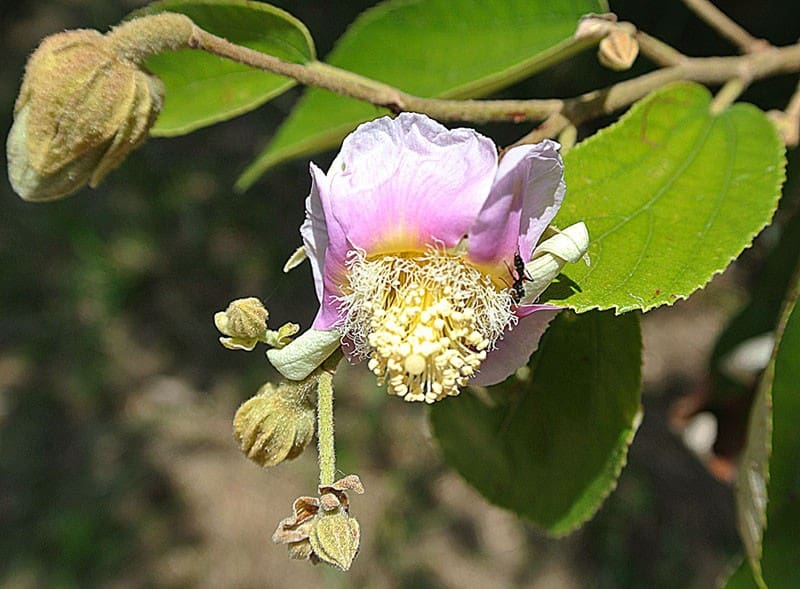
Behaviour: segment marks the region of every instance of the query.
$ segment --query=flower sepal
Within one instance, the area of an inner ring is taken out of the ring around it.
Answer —
[[[589,244],[589,236],[585,223],[580,222],[570,226],[563,230],[554,230],[555,234],[540,243],[534,250],[530,262],[525,264],[524,295],[520,300],[520,304],[532,304],[558,275],[566,263],[575,263],[583,259],[588,266],[589,261],[586,255]]]
[[[341,333],[337,330],[319,330],[311,328],[282,348],[274,348],[267,351],[267,357],[271,364],[286,378],[290,380],[303,380],[317,368],[341,346]]]

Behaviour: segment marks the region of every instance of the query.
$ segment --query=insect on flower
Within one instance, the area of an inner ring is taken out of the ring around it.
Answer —
[[[511,288],[512,294],[515,304],[519,304],[525,294],[524,283],[532,281],[532,279],[525,268],[525,264],[519,252],[520,251],[515,252],[513,262],[514,266],[513,270],[509,268],[513,281]]]
[[[404,112],[394,119],[385,117],[364,124],[345,139],[327,174],[311,163],[312,187],[306,202],[306,220],[301,229],[305,251],[311,261],[320,308],[310,332],[334,331],[340,335],[343,349],[351,361],[367,360],[367,365],[389,392],[410,401],[423,400],[430,403],[458,393],[467,383],[487,385],[501,381],[526,362],[559,307],[531,303],[572,255],[552,256],[552,264],[533,282],[525,269],[541,236],[558,210],[566,190],[558,144],[551,140],[510,149],[499,163],[495,144],[472,129],[448,129],[424,115]],[[514,259],[514,287],[508,288],[508,259]],[[579,247],[582,256],[589,241],[582,223]]]

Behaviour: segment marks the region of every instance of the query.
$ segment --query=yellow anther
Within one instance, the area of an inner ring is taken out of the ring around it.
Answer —
[[[387,386],[388,391],[409,401],[433,402],[449,395],[456,395],[476,371],[506,327],[515,322],[514,302],[508,291],[498,289],[489,278],[467,262],[461,254],[433,250],[417,256],[384,256],[368,259],[362,254],[356,254],[349,261],[349,281],[340,300],[344,333],[355,344],[357,356],[369,358],[368,368]]]

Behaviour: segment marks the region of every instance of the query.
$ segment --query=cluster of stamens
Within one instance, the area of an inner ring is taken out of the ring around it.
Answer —
[[[410,401],[433,402],[458,392],[475,373],[506,327],[515,322],[513,298],[507,289],[498,289],[490,278],[468,263],[461,254],[431,249],[424,254],[413,256],[384,255],[369,259],[361,252],[354,253],[348,261],[348,284],[339,300],[344,334],[354,344],[356,356],[369,359],[368,366],[381,384],[386,383],[389,392]]]

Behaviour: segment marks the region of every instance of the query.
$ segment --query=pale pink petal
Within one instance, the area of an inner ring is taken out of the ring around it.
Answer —
[[[491,193],[469,233],[469,259],[478,264],[513,263],[513,255],[518,251],[525,262],[529,261],[532,250],[544,230],[556,214],[565,194],[562,160],[558,152],[560,145],[550,139],[531,146],[519,146],[508,151],[500,163]]]
[[[362,249],[368,254],[422,250],[434,245],[455,246],[472,225],[488,194],[497,168],[496,149],[492,141],[470,129],[448,129],[425,116],[414,113],[402,113],[395,119],[384,117],[362,125],[346,138],[328,173],[330,193],[321,197],[330,204],[328,219],[329,229],[333,217],[339,223],[351,246]]]
[[[327,196],[330,192],[328,178],[313,162],[310,166],[312,185],[310,193],[306,200],[306,220],[300,228],[307,254],[311,262],[317,296],[320,301],[320,308],[313,324],[314,328],[321,330],[331,329],[339,320],[338,307],[335,298],[341,294],[341,287],[346,271],[345,262],[349,247],[345,236],[338,223],[330,218],[330,204]]]
[[[479,373],[469,381],[472,385],[489,386],[501,382],[527,363],[531,355],[537,348],[539,340],[551,321],[561,309],[548,305],[528,305],[518,307],[520,316],[519,321],[512,330],[506,330],[502,339],[496,342],[496,348],[489,353],[486,359],[481,365]]]
[[[305,219],[300,230],[306,254],[311,264],[316,293],[318,300],[322,301],[323,284],[324,258],[328,243],[327,230],[327,225],[315,175],[316,166],[312,163],[310,167],[312,182],[310,193],[305,202]]]

